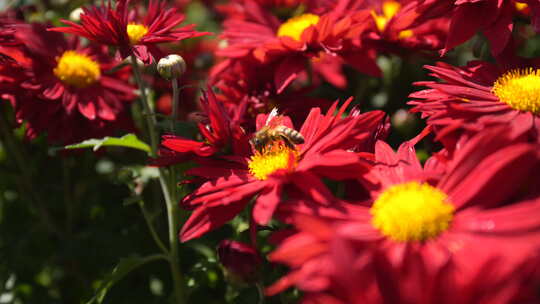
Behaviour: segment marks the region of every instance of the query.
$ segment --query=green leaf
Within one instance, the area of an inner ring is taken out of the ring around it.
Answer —
[[[94,152],[103,146],[115,146],[126,147],[141,150],[150,153],[150,146],[138,139],[136,135],[130,133],[123,136],[119,138],[113,137],[105,137],[101,139],[92,139],[86,140],[80,143],[65,146],[64,149],[69,149],[92,148]]]
[[[95,303],[99,304],[102,303],[107,293],[112,286],[122,279],[128,274],[135,269],[147,263],[155,260],[162,259],[166,260],[168,258],[166,256],[158,254],[159,255],[152,255],[144,258],[140,257],[131,257],[125,258],[120,260],[119,264],[113,269],[112,273],[108,275],[102,280],[98,289],[96,293],[93,298],[85,304],[91,304]]]

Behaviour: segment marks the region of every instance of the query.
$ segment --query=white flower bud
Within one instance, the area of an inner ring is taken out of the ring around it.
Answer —
[[[415,119],[413,114],[409,113],[407,110],[403,109],[399,109],[392,115],[391,119],[392,125],[398,128],[405,127],[410,124],[414,122]]]
[[[159,60],[157,67],[158,73],[164,78],[168,80],[178,78],[185,72],[187,68],[184,59],[180,56],[175,54],[171,54]]]
[[[69,19],[74,22],[79,22],[80,20],[80,16],[83,12],[83,9],[81,7],[74,9],[71,13],[70,12]]]

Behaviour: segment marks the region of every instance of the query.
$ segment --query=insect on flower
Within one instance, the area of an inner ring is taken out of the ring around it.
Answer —
[[[272,142],[280,141],[289,148],[294,149],[296,144],[304,144],[304,137],[298,131],[280,124],[281,120],[278,116],[278,112],[275,107],[268,116],[264,127],[256,132],[250,142],[256,150],[262,153],[264,148],[268,145],[274,143]]]

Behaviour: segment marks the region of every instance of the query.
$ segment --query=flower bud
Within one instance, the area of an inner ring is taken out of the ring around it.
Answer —
[[[78,8],[77,8],[72,11],[71,12],[69,16],[70,21],[77,22],[81,21],[80,20],[80,15],[84,12],[82,8],[80,7]]]
[[[255,248],[247,244],[230,240],[223,240],[218,247],[218,257],[225,270],[225,275],[228,280],[234,283],[241,284],[250,284],[255,283],[259,280],[261,267],[262,267],[263,260]]]
[[[185,72],[187,68],[184,60],[180,55],[172,54],[167,56],[160,59],[157,65],[157,69],[159,74],[164,78],[168,80],[178,78]]]

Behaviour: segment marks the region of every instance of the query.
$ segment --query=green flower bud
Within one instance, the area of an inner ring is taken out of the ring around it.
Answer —
[[[168,80],[179,78],[187,69],[186,64],[183,58],[179,55],[171,54],[159,60],[157,67],[158,73],[164,78]]]

